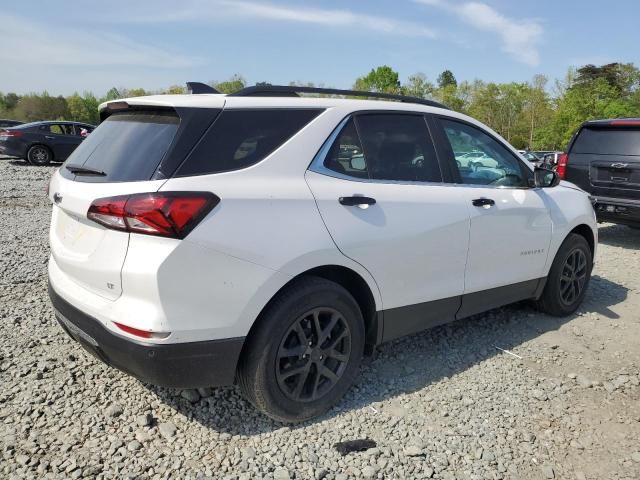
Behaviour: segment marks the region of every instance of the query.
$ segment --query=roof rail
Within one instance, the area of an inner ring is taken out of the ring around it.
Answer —
[[[284,96],[288,97],[293,96],[299,96],[298,93],[308,93],[327,94],[362,97],[369,98],[376,98],[400,101],[406,103],[411,103],[447,109],[447,106],[438,102],[417,97],[408,96],[384,93],[327,88],[296,86],[269,85],[267,86],[255,86],[247,87],[238,91],[228,95],[241,97],[256,96],[264,96],[275,97]]]
[[[188,92],[191,94],[217,94],[222,93],[210,86],[200,82],[186,82]]]

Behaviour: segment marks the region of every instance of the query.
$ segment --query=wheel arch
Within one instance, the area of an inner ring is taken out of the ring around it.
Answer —
[[[363,276],[351,268],[341,265],[324,265],[308,269],[296,275],[279,288],[267,303],[263,307],[248,331],[240,356],[240,360],[244,357],[252,335],[261,325],[264,313],[281,292],[290,287],[301,279],[307,277],[319,277],[337,283],[347,290],[354,298],[358,304],[362,313],[365,325],[366,345],[371,347],[381,342],[383,324],[378,314],[374,292]]]
[[[584,237],[589,245],[593,259],[595,257],[596,237],[591,227],[584,223],[576,226],[569,232],[565,238],[572,234],[576,234]]]
[[[28,160],[29,152],[32,148],[38,146],[46,148],[50,153],[51,157],[50,161],[57,161],[55,157],[55,154],[53,148],[52,148],[46,144],[40,141],[35,141],[27,146],[25,153],[25,159]]]

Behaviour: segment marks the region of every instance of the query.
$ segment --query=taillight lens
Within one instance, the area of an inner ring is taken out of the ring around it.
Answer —
[[[22,136],[24,134],[20,131],[1,130],[3,131],[0,131],[0,136],[8,138],[17,138]]]
[[[624,126],[640,126],[640,120],[623,119],[621,120],[614,120],[609,122],[609,125]]]
[[[155,192],[120,196],[98,199],[93,202],[88,211],[86,217],[110,229],[182,239],[219,203],[220,199],[215,195],[209,192]]]
[[[568,162],[569,158],[568,153],[563,153],[558,156],[557,172],[559,176],[561,179],[565,179],[566,173],[566,169]]]

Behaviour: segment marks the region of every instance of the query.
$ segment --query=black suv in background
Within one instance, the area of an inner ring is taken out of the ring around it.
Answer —
[[[557,170],[560,177],[575,184],[595,197],[595,208],[598,221],[604,221],[628,225],[640,229],[640,119],[611,119],[585,122],[578,130],[572,139],[565,154],[559,156]]]
[[[18,126],[0,129],[0,154],[10,156],[22,158],[33,164],[44,165],[52,161],[63,162],[95,128],[93,125],[75,122],[55,121],[44,121],[24,124]]]

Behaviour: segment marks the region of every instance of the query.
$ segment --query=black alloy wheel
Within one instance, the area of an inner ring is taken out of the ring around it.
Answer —
[[[276,377],[279,386],[286,397],[297,402],[315,401],[325,395],[339,381],[343,374],[351,353],[351,332],[347,323],[343,317],[337,310],[327,307],[318,307],[304,314],[293,323],[285,334],[278,350],[276,362]]]
[[[586,283],[587,275],[587,259],[583,250],[577,248],[571,252],[565,261],[560,279],[560,299],[567,305],[572,305],[575,301],[581,295]]]

